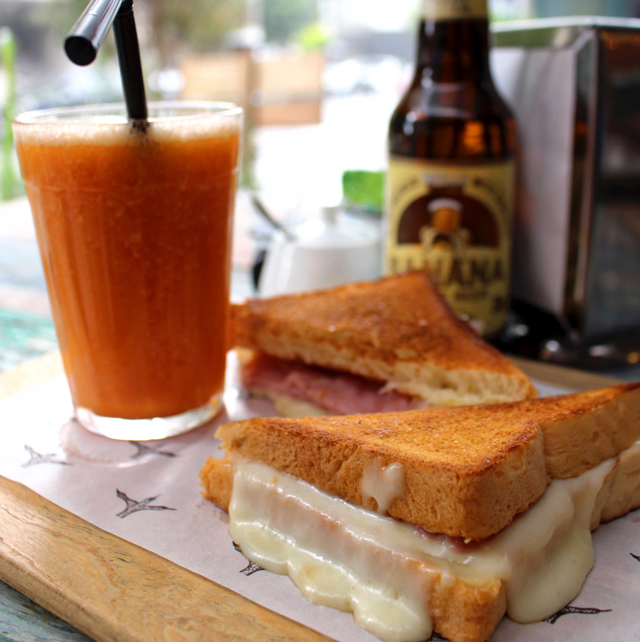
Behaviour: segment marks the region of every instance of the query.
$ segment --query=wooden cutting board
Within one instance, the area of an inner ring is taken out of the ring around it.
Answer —
[[[235,640],[274,642],[296,641],[323,642],[329,638],[255,604],[237,594],[148,551],[97,528],[46,500],[22,485],[0,477],[0,578],[48,610],[99,642],[108,642]]]
[[[98,642],[178,641],[183,642],[211,640],[226,642],[241,640],[252,642],[322,642],[330,639],[261,606],[209,580],[96,527],[57,506],[23,486],[0,476],[0,579]],[[618,383],[610,378],[523,360],[514,360],[531,378],[575,390],[586,390]],[[61,373],[62,369],[59,355],[55,353],[28,363],[11,372],[0,374],[0,399]]]

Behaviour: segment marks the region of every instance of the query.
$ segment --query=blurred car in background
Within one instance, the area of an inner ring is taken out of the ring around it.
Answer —
[[[342,96],[357,92],[374,93],[389,91],[400,93],[410,80],[412,68],[412,64],[407,61],[395,56],[382,54],[374,54],[351,57],[344,60],[327,65],[323,79],[323,87],[327,95]]]

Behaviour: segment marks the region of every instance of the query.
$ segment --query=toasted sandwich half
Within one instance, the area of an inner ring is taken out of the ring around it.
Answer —
[[[362,282],[320,291],[255,300],[231,307],[232,346],[250,350],[241,357],[241,376],[244,387],[253,393],[272,399],[281,415],[294,416],[402,411],[422,407],[467,405],[506,402],[536,397],[536,390],[524,373],[480,337],[463,321],[454,315],[425,272],[419,271],[368,282]]]
[[[353,613],[356,622],[386,642],[408,642],[428,639],[434,629],[452,642],[486,642],[506,613],[517,622],[539,621],[553,615],[576,597],[594,562],[591,530],[640,506],[640,384],[628,384],[592,392],[491,406],[429,409],[396,413],[295,419],[260,418],[223,425],[216,432],[226,453],[223,459],[209,458],[201,471],[204,496],[230,513],[230,535],[249,559],[270,571],[289,575],[304,595],[314,602]]]

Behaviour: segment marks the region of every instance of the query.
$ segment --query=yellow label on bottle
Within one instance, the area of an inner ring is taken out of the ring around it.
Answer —
[[[389,164],[387,196],[387,237],[385,257],[385,273],[397,273],[415,269],[428,269],[435,278],[440,289],[455,313],[471,322],[481,334],[490,335],[498,332],[505,323],[509,296],[511,240],[515,185],[515,166],[513,161],[476,165],[455,165],[392,157]]]
[[[422,11],[422,17],[426,20],[445,20],[458,19],[487,18],[488,14],[487,5],[487,0],[423,0]]]

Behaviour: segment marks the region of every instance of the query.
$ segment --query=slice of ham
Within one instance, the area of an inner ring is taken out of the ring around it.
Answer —
[[[261,353],[255,353],[252,359],[241,366],[241,377],[243,386],[248,389],[257,389],[289,396],[295,399],[313,404],[333,414],[361,414],[383,412],[393,412],[411,409],[414,405],[414,398],[392,391],[382,392],[383,383],[347,373],[307,365],[301,362],[284,360]]]

